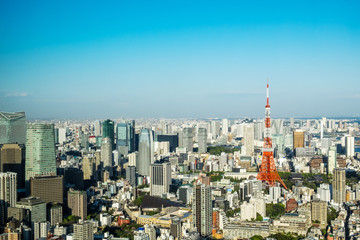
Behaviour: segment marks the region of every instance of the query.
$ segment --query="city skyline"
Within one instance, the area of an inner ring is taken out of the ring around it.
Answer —
[[[100,119],[125,117],[130,118],[262,118],[266,91],[264,85],[269,77],[272,112],[273,118],[304,117],[360,117],[354,103],[359,100],[360,74],[359,19],[357,2],[341,2],[299,4],[282,1],[271,3],[264,2],[254,3],[229,2],[220,4],[216,2],[185,2],[177,3],[161,2],[136,4],[111,1],[106,4],[97,4],[93,2],[83,2],[58,4],[44,1],[37,4],[0,2],[0,32],[4,37],[0,39],[0,76],[2,87],[0,94],[0,107],[2,111],[11,112],[26,111],[28,119]]]

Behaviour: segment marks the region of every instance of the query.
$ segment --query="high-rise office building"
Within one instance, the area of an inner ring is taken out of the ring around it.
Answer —
[[[355,138],[351,136],[346,136],[345,139],[345,144],[346,156],[349,157],[353,157],[355,154]]]
[[[121,123],[117,124],[116,128],[117,144],[117,148],[120,152],[121,154],[126,155],[135,151],[135,122],[134,120],[123,123]]]
[[[50,230],[50,222],[46,221],[42,222],[35,222],[33,226],[34,239],[47,239],[49,230]]]
[[[190,204],[191,200],[191,199],[193,188],[187,185],[179,187],[178,192],[178,196],[179,200],[183,202],[185,204]]]
[[[304,148],[305,144],[305,132],[301,130],[297,130],[293,132],[293,147],[294,149],[299,148]]]
[[[331,196],[330,185],[325,183],[321,184],[320,184],[319,188],[318,186],[317,192],[319,196],[321,201],[323,201],[330,202],[331,198]]]
[[[295,121],[294,118],[291,117],[290,120],[290,128],[294,128],[296,126],[294,125]]]
[[[101,136],[101,121],[97,120],[94,122],[94,135],[97,136]]]
[[[28,181],[32,177],[39,175],[47,175],[52,173],[56,173],[56,162],[55,147],[54,128],[54,124],[27,124],[26,145],[26,150],[25,173],[25,180]]]
[[[327,225],[327,204],[329,204],[325,201],[313,201],[311,204],[311,217],[312,221],[319,221],[320,223],[320,228],[324,229]]]
[[[18,145],[20,144],[2,144],[4,145],[0,145],[0,172],[13,172],[17,173],[17,189],[21,189],[25,187],[25,148],[24,144]]]
[[[229,132],[229,120],[227,119],[222,119],[221,124],[222,122],[221,132],[222,130],[222,135],[227,135]]]
[[[244,153],[245,153],[244,155],[252,156],[254,153],[254,125],[251,123],[244,125]],[[242,151],[243,153],[243,149],[242,147]]]
[[[346,177],[346,173],[345,169],[335,168],[333,172],[333,198],[334,202],[341,204],[343,204],[345,201],[345,189]]]
[[[59,128],[58,131],[58,143],[61,145],[65,143],[66,142],[67,132],[67,128]]]
[[[53,175],[55,176],[44,176],[34,177],[30,178],[30,182],[31,196],[40,198],[43,201],[47,203],[58,203],[63,204],[64,202],[63,198],[64,190],[64,185],[63,176],[57,176]]]
[[[193,132],[193,128],[184,128],[182,134],[182,146],[180,147],[187,148],[185,149],[189,152],[192,152],[193,150],[193,142],[194,144],[193,136],[194,138]]]
[[[210,126],[212,137],[213,141],[214,140],[219,136],[220,136],[220,122],[218,121],[211,121],[211,126]]]
[[[206,153],[207,151],[207,129],[205,128],[199,128],[198,131],[198,152],[201,153]]]
[[[17,197],[17,173],[7,172],[5,173],[0,173],[0,225],[4,225],[6,223],[7,217],[7,208],[10,207],[14,207],[16,203]]]
[[[139,174],[143,176],[150,176],[150,166],[153,161],[154,156],[153,151],[153,141],[152,132],[148,129],[142,129],[140,133],[139,140],[139,156],[137,159],[136,163],[136,167],[138,171]]]
[[[84,221],[76,224],[74,224],[74,232],[73,239],[76,240],[93,240],[94,238],[94,234],[93,232],[94,228],[92,223],[88,221]]]
[[[150,195],[153,196],[162,196],[162,194],[167,193],[168,193],[170,188],[171,182],[171,166],[169,162],[164,162],[166,163],[157,163],[151,164],[150,183]]]
[[[102,137],[105,138],[110,138],[111,145],[112,147],[112,151],[114,148],[114,122],[111,120],[108,119],[104,121],[102,125]]]
[[[129,182],[131,186],[135,187],[136,185],[137,176],[136,173],[136,167],[134,166],[128,166],[126,169],[126,180]]]
[[[102,139],[101,150],[101,161],[105,170],[109,171],[109,173],[112,173],[113,162],[112,159],[112,146],[111,139],[107,137]]]
[[[27,198],[23,198],[18,202],[17,202],[15,206],[16,208],[25,209],[31,212],[30,213],[29,215],[30,219],[28,219],[31,223],[32,225],[37,222],[42,222],[46,221],[47,215],[47,211],[46,203],[40,199],[38,198],[33,197],[29,197]]]
[[[0,112],[0,144],[11,143],[25,144],[26,140],[26,120],[25,113],[23,112],[10,113],[4,112]]]
[[[274,187],[269,187],[270,199],[270,201],[275,202],[277,202],[278,199],[281,195],[281,188],[278,186],[272,186]]]
[[[88,156],[84,156],[86,157],[83,157],[82,163],[83,179],[85,180],[89,180],[94,179],[94,175],[96,170],[96,160],[94,157]]]
[[[78,216],[83,220],[85,220],[87,216],[87,195],[85,191],[79,191],[71,189],[69,189],[68,194],[68,206],[71,210],[71,214],[77,216]]]
[[[330,147],[328,157],[328,174],[333,174],[333,171],[336,167],[337,169],[337,151],[336,147]]]
[[[63,207],[61,205],[57,204],[52,206],[49,208],[49,216],[48,218],[50,221],[51,226],[55,226],[57,224],[62,223],[63,219]]]
[[[193,221],[197,230],[201,235],[201,236],[205,237],[210,235],[212,231],[212,210],[211,191],[211,187],[209,186],[198,184],[194,186],[193,195],[192,211],[193,213]]]
[[[169,142],[169,148],[170,152],[175,152],[177,147],[179,147],[179,139],[178,135],[157,135],[157,139],[155,139],[159,142]]]
[[[179,218],[174,218],[171,223],[170,230],[172,236],[176,238],[174,239],[181,239],[182,236],[181,221]]]

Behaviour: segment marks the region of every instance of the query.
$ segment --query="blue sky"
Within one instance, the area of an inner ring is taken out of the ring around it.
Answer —
[[[356,1],[152,1],[0,1],[0,111],[26,111],[28,118],[78,118],[201,117],[262,117],[264,112],[266,79],[270,78],[272,117],[359,116],[360,88],[360,3]]]

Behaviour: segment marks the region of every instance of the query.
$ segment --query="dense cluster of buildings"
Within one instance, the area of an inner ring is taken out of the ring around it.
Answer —
[[[264,119],[219,119],[199,120],[177,119],[155,119],[87,121],[69,121],[27,122],[24,112],[10,113],[0,112],[0,239],[65,239],[76,240],[99,239],[130,239],[143,240],[171,239],[185,240],[213,238],[218,239],[248,239],[256,234],[265,238],[277,233],[290,234],[305,239],[358,239],[360,226],[360,185],[359,120],[314,119],[276,119],[271,121],[271,134],[276,167],[288,189],[279,185],[267,186],[256,178],[262,158]]]

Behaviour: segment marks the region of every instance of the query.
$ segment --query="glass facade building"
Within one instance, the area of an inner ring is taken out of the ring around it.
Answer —
[[[135,121],[133,120],[131,121],[117,124],[116,130],[117,146],[118,147],[122,147],[126,146],[128,148],[128,152],[130,153],[135,151]]]
[[[33,177],[37,175],[47,175],[52,173],[56,173],[56,159],[55,148],[54,125],[52,124],[27,124],[26,145],[26,150],[25,173],[25,179],[26,181]]]
[[[26,140],[26,121],[25,112],[8,113],[4,112],[0,112],[0,144],[11,143],[25,144]]]
[[[112,145],[112,149],[114,149],[114,122],[111,120],[108,119],[104,121],[102,125],[102,137],[105,138],[110,138]]]
[[[153,141],[152,132],[148,129],[142,129],[140,133],[139,140],[139,157],[137,158],[136,167],[138,171],[139,175],[146,176],[150,176],[150,166],[153,162],[153,154],[154,156],[153,149]]]

